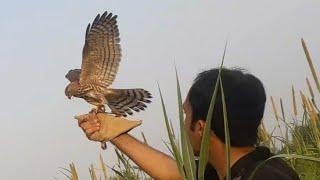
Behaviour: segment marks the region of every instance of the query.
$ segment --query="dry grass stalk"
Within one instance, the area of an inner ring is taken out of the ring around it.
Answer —
[[[285,115],[284,111],[283,102],[281,98],[280,99],[280,104],[281,110],[283,121],[285,121]]]
[[[141,130],[141,134],[143,138],[144,143],[147,145],[148,145],[148,142],[143,132]]]
[[[305,96],[302,92],[303,91],[298,91],[300,92],[301,100],[302,98],[303,107],[304,109],[309,111],[309,109],[306,97]]]
[[[95,170],[93,165],[92,163],[91,168],[89,168],[89,171],[91,175],[91,179],[94,180],[98,180]]]
[[[272,95],[271,97],[271,101],[274,114],[277,121],[279,121],[279,116],[275,105]]]
[[[320,136],[318,126],[319,118],[318,113],[312,102],[308,99],[309,107],[310,105],[310,110],[311,110],[309,114],[310,114],[311,121],[312,125],[311,127],[312,127],[314,137],[317,144],[317,147],[320,148]]]
[[[106,180],[108,179],[108,175],[106,166],[103,159],[102,155],[100,153],[100,164],[103,172],[104,178]]]
[[[311,86],[310,82],[307,77],[306,80],[310,94],[312,98],[313,99],[314,99],[314,95],[313,90]]]
[[[311,71],[316,85],[319,92],[320,92],[320,84],[316,73],[315,68],[313,64],[313,62],[307,47],[305,42],[303,38],[301,40],[304,51],[309,65]]]
[[[76,169],[74,163],[72,163],[70,164],[71,176],[72,174],[71,179],[74,180],[79,180]]]
[[[278,128],[281,136],[284,137],[284,135],[281,128],[279,118],[281,116],[278,115],[278,111],[277,111],[275,103],[272,96],[271,95],[271,100],[273,111],[275,115],[277,122]]]
[[[293,112],[296,119],[298,114],[296,100],[294,86],[292,86],[292,92],[293,106]]]
[[[310,107],[310,111],[309,112],[312,122],[316,123],[315,122],[317,121],[318,117],[317,113],[313,104],[310,100],[310,99],[307,100],[308,104],[308,107]]]

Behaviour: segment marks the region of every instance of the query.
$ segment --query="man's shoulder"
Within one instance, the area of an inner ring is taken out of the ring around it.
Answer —
[[[240,177],[241,180],[245,180],[252,176],[253,176],[253,179],[262,180],[270,179],[279,180],[300,180],[297,174],[294,170],[287,162],[280,158],[271,158],[273,155],[267,147],[260,146],[255,148],[255,150],[249,153],[241,158],[236,162],[232,168],[233,172],[233,177]]]
[[[257,162],[246,175],[246,178],[243,179],[249,178],[252,174],[253,175],[253,179],[257,179],[261,180],[265,179],[284,180],[299,180],[299,177],[292,167],[286,162],[283,159],[279,158],[274,158],[265,162],[261,161],[262,162]]]

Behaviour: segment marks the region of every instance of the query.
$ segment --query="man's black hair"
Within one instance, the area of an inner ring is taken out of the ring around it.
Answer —
[[[266,99],[265,91],[263,85],[260,80],[251,74],[239,69],[232,69],[222,68],[221,77],[225,96],[225,100],[227,108],[227,118],[228,118],[231,146],[238,147],[251,146],[257,144],[258,127],[262,119],[264,111]],[[198,74],[189,92],[188,97],[192,110],[192,123],[191,128],[194,129],[195,123],[199,120],[206,120],[207,115],[214,89],[219,73],[219,68],[208,70]],[[223,110],[220,86],[219,86],[212,118],[211,128],[216,135],[221,141],[225,141],[224,129]]]

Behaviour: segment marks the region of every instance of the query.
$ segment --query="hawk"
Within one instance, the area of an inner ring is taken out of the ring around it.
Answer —
[[[85,37],[85,42],[82,54],[82,64],[81,69],[74,69],[69,71],[65,76],[70,82],[65,89],[65,95],[70,99],[73,97],[81,98],[85,100],[96,107],[94,112],[105,112],[105,104],[110,108],[112,114],[119,116],[123,116],[132,115],[134,111],[138,112],[147,108],[146,103],[150,103],[151,95],[149,92],[143,89],[113,89],[108,87],[113,83],[116,76],[121,58],[121,51],[119,33],[117,22],[117,15],[112,15],[114,14],[106,12],[100,16],[100,14],[97,15],[92,24],[87,26]]]

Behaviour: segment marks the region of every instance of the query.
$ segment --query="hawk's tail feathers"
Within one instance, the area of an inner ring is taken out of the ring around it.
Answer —
[[[144,110],[147,107],[146,104],[151,102],[152,94],[147,91],[143,89],[119,89],[120,92],[118,97],[112,100],[108,100],[108,104],[113,113],[124,116],[126,116],[126,114],[132,115],[133,114],[132,110],[139,112],[140,110]]]

